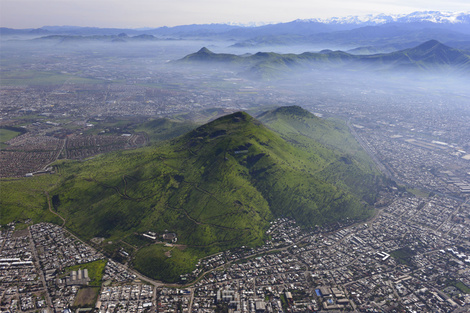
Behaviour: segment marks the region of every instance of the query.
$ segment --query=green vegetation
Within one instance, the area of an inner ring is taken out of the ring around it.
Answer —
[[[279,133],[286,140],[298,148],[303,150],[310,154],[312,159],[318,154],[314,161],[319,165],[319,170],[323,179],[328,182],[361,197],[365,201],[370,204],[374,203],[378,190],[384,183],[384,177],[376,170],[373,162],[349,131],[347,124],[343,120],[321,119],[300,107],[295,106],[279,108],[261,113],[258,117],[265,125]]]
[[[431,197],[431,196],[430,192],[415,188],[407,188],[406,191],[411,193],[415,195],[417,197],[424,198]]]
[[[127,244],[140,248],[151,244],[154,241],[141,235],[135,234],[131,234],[123,239]]]
[[[283,292],[280,296],[281,301],[282,305],[283,311],[287,312],[289,304],[288,306],[288,303],[286,297],[284,293]]]
[[[127,244],[122,240],[118,240],[111,243],[110,243],[106,241],[102,246],[103,249],[107,256],[118,262],[124,263],[128,260],[127,256],[123,255],[122,252],[123,251],[127,253],[131,256],[132,256],[135,250],[130,246]]]
[[[189,55],[185,57],[180,61],[184,62],[197,61],[203,62],[205,61],[216,62],[240,62],[240,57],[232,54],[218,54],[214,53],[205,47],[203,47],[197,52]]]
[[[186,249],[174,246],[170,247],[159,244],[160,245],[153,245],[140,249],[137,254],[134,262],[135,268],[147,276],[167,281],[175,282],[179,281],[180,275],[190,272],[194,269],[197,262],[203,255],[199,250],[191,249]]]
[[[359,68],[374,65],[378,68],[384,68],[385,64],[389,69],[394,67],[418,70],[438,70],[462,72],[468,72],[470,64],[470,57],[466,51],[454,49],[444,45],[434,40],[430,40],[416,47],[397,51],[390,53],[363,55],[351,54],[341,51],[335,51],[327,50],[319,53],[305,52],[301,54],[283,54],[259,52],[248,56],[241,56],[230,54],[218,54],[203,48],[197,52],[186,56],[178,62],[186,63],[199,62],[219,64],[223,63],[230,66],[237,66],[242,68],[246,76],[264,79],[273,79],[284,73],[288,73],[295,69],[304,69],[308,67],[323,68],[334,68],[345,67],[350,69],[353,62]],[[270,36],[266,38],[256,38],[256,43],[273,44],[277,41],[285,43],[298,38],[290,36],[282,37],[274,37]]]
[[[100,119],[94,119],[87,121],[95,126],[89,127],[84,133],[88,135],[120,135],[123,133],[146,134],[146,138],[152,143],[156,143],[174,138],[182,135],[199,126],[185,118],[177,119],[160,118],[158,119],[151,119],[139,117],[125,117],[121,118],[108,117]],[[71,124],[69,125],[65,125],[64,128],[77,127]]]
[[[7,179],[8,178],[0,179],[0,206],[1,210],[0,219],[0,224],[3,225],[13,222],[17,222],[32,219],[33,223],[44,221],[55,223],[60,225],[62,222],[55,214],[49,211],[46,193],[54,188],[60,182],[60,177],[53,175],[41,175],[37,176],[17,179],[13,178]]]
[[[166,118],[162,118],[149,121],[140,125],[133,130],[136,132],[144,132],[148,134],[151,142],[154,143],[171,139],[182,135],[195,128],[196,128],[196,125],[190,122],[175,121]]]
[[[80,77],[69,74],[65,74],[52,72],[28,71],[7,71],[2,73],[2,85],[41,85],[58,84],[62,84],[67,81],[68,83],[83,84],[89,84],[110,83],[100,80]]]
[[[470,287],[469,287],[460,281],[454,281],[448,280],[446,284],[448,286],[453,286],[460,290],[461,292],[466,294],[470,294]]]
[[[21,134],[20,132],[3,128],[0,128],[0,143],[4,143],[12,139]]]
[[[6,142],[16,137],[17,136],[26,132],[26,130],[22,128],[16,127],[11,127],[8,126],[0,128],[0,148],[4,148],[8,146],[9,145],[5,144]]]
[[[2,210],[2,223],[21,218],[33,217],[34,222],[44,220],[60,222],[49,210],[45,191],[49,193],[53,208],[66,220],[65,227],[86,240],[96,237],[103,237],[117,244],[107,247],[111,254],[121,247],[129,249],[120,239],[139,248],[134,261],[136,268],[152,277],[169,281],[177,280],[181,274],[192,269],[198,258],[229,248],[262,245],[265,230],[274,217],[290,217],[307,227],[349,219],[353,220],[364,219],[372,215],[373,209],[363,201],[374,200],[378,178],[351,138],[341,139],[347,132],[347,126],[322,121],[298,108],[275,111],[278,120],[272,119],[268,126],[279,131],[279,135],[245,113],[238,112],[218,119],[175,139],[144,148],[110,153],[85,161],[63,161],[56,163],[56,171],[60,174],[8,181],[2,190],[12,194],[1,198]],[[188,247],[184,250],[172,249],[170,259],[165,254],[167,247],[148,245],[134,236],[147,231],[162,234],[167,231],[177,233],[179,243]],[[174,121],[158,120],[144,124],[141,130],[168,126],[170,133],[180,126],[173,126]],[[310,128],[319,138],[307,133]],[[300,127],[300,131],[295,132],[294,127]],[[336,126],[342,131],[333,131]]]
[[[390,253],[391,256],[396,259],[398,263],[407,265],[408,266],[412,266],[412,260],[411,262],[412,257],[417,253],[408,247],[403,247],[403,248],[395,250],[391,252]]]
[[[80,269],[88,269],[88,274],[90,279],[89,286],[93,286],[100,287],[101,285],[105,267],[107,263],[107,259],[103,259],[95,261],[89,263],[81,264],[73,266],[66,268],[64,272],[64,276],[68,275],[70,272],[79,270]]]

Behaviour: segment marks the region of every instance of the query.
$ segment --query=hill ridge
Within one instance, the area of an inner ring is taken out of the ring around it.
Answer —
[[[362,55],[355,55],[341,51],[324,50],[318,53],[306,52],[299,54],[283,54],[260,52],[246,56],[240,56],[232,54],[202,53],[197,52],[186,56],[176,62],[183,63],[188,63],[200,61],[224,63],[228,65],[241,67],[241,72],[249,76],[261,78],[266,77],[272,77],[275,72],[280,73],[302,68],[306,66],[315,67],[323,66],[332,67],[355,67],[380,70],[394,70],[401,69],[404,64],[409,64],[422,71],[437,70],[456,72],[466,75],[470,74],[470,53],[449,47],[436,40],[429,40],[414,47],[389,53]]]

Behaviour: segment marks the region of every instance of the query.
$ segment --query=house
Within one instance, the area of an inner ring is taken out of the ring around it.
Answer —
[[[177,237],[176,233],[166,233],[163,235],[163,239],[175,243],[177,242]]]

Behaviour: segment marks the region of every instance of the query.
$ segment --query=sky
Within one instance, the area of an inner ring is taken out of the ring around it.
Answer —
[[[0,26],[14,28],[38,28],[44,26],[81,26],[123,28],[136,28],[218,23],[271,23],[286,22],[298,19],[340,17],[352,15],[362,15],[383,13],[390,14],[405,14],[417,11],[439,10],[438,11],[470,12],[470,0],[309,0],[131,0],[0,0]]]

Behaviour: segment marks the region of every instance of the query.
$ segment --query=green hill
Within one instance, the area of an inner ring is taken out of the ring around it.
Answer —
[[[372,208],[364,202],[364,192],[374,180],[369,180],[356,188],[349,188],[351,174],[370,175],[354,156],[350,156],[335,147],[350,139],[337,138],[331,146],[308,138],[306,129],[313,126],[319,134],[323,128],[331,125],[302,110],[289,115],[280,110],[264,114],[265,121],[270,117],[270,127],[277,128],[281,136],[247,114],[239,112],[219,118],[169,142],[130,151],[115,152],[86,161],[64,161],[55,165],[61,180],[48,190],[54,210],[66,220],[65,226],[84,239],[103,237],[112,242],[127,241],[139,248],[134,263],[137,269],[155,278],[175,281],[182,274],[192,268],[198,257],[233,247],[260,245],[264,239],[264,231],[275,217],[290,217],[307,227],[348,219],[363,219],[372,215]],[[152,231],[160,235],[166,232],[177,233],[179,243],[184,244],[183,250],[169,252],[162,246],[148,245],[134,234]],[[4,205],[2,210],[15,211],[16,201]],[[344,136],[339,130],[333,136]],[[300,118],[298,114],[308,114]],[[299,127],[296,135],[294,128]]]
[[[411,70],[420,72],[439,71],[468,75],[470,68],[470,56],[467,51],[454,49],[442,44],[435,40],[430,40],[412,48],[389,53],[365,55],[355,55],[340,51],[325,50],[318,53],[307,52],[300,54],[282,54],[261,52],[251,55],[238,56],[231,54],[220,54],[214,53],[205,48],[195,53],[188,55],[177,62],[188,64],[202,62],[206,64],[225,64],[229,66],[237,66],[243,75],[252,78],[271,79],[283,74],[288,74],[296,70],[305,70],[309,68],[334,69],[374,70],[378,71],[403,70]]]
[[[324,164],[319,174],[324,180],[361,197],[365,201],[371,204],[375,202],[375,198],[382,183],[382,177],[376,169],[374,163],[349,131],[348,127],[345,121],[319,118],[308,111],[298,106],[287,106],[264,112],[256,117],[268,127],[280,134],[282,138],[299,148],[309,153],[323,156],[328,162]]]
[[[458,50],[447,46],[435,40],[430,40],[415,47],[390,53],[365,56],[361,56],[359,60],[364,63],[387,64],[394,66],[394,68],[401,68],[418,69],[422,71],[448,71],[460,73],[468,75],[470,68],[470,56],[467,51]]]
[[[132,230],[162,232],[167,229],[177,232],[183,243],[194,246],[233,246],[230,242],[257,244],[261,242],[263,226],[275,216],[288,216],[304,221],[307,226],[330,222],[347,216],[354,218],[364,217],[363,207],[354,196],[324,182],[318,173],[329,166],[335,154],[325,147],[312,143],[309,151],[298,148],[290,144],[245,113],[237,113],[220,118],[193,131],[165,145],[103,156],[83,163],[68,162],[61,165],[61,170],[69,175],[55,192],[60,200],[59,212],[68,220],[67,226],[84,237],[103,236],[107,237],[120,236]]]
[[[183,63],[188,62],[195,62],[193,61],[202,62],[221,62],[225,63],[230,62],[237,62],[242,61],[243,57],[231,54],[218,54],[214,53],[205,47],[204,47],[195,53],[190,54],[178,61]]]

